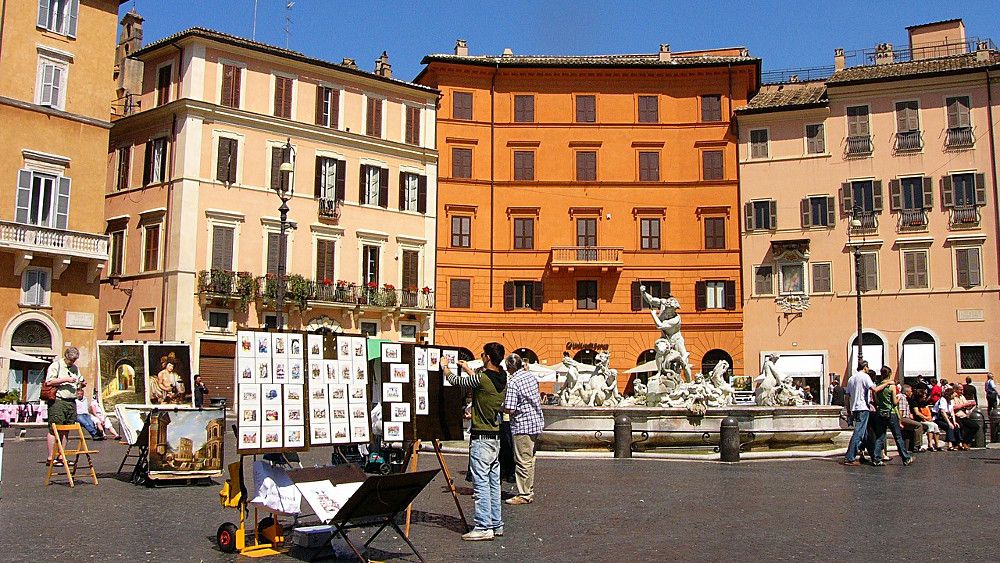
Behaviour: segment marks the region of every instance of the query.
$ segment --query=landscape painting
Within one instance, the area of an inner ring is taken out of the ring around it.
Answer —
[[[149,437],[149,474],[151,478],[165,478],[213,477],[222,475],[225,427],[225,415],[223,409],[179,409],[168,411],[154,411],[151,415]]]
[[[98,386],[100,390],[99,399],[104,412],[111,412],[118,404],[146,404],[145,386],[146,378],[144,345],[136,343],[98,342]]]

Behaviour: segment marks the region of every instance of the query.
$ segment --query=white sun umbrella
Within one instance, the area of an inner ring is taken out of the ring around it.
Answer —
[[[625,372],[629,374],[640,373],[653,373],[658,371],[655,360],[652,360],[647,362],[630,369]]]
[[[548,366],[536,363],[529,363],[527,366],[528,371],[534,375],[539,382],[555,382],[557,379],[557,371]]]

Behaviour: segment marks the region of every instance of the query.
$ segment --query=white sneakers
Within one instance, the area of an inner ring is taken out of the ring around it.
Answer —
[[[495,536],[493,529],[482,530],[478,529],[473,529],[473,530],[462,535],[462,539],[466,541],[492,541]],[[501,537],[503,531],[501,527],[500,532]]]

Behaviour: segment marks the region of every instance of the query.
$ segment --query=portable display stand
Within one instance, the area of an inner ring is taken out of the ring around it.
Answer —
[[[441,442],[437,439],[433,439],[432,441],[437,460],[441,471],[445,478],[447,485],[455,503],[464,528],[468,530],[469,526],[460,502],[458,493],[449,469],[443,455],[441,448]],[[411,474],[417,472],[421,440],[414,441],[411,456],[411,462],[409,470]],[[412,509],[412,503],[406,507],[405,527],[404,537],[409,537]]]

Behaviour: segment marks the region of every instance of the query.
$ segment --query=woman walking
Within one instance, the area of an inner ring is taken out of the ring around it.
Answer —
[[[906,449],[901,430],[898,408],[899,398],[895,385],[891,384],[892,369],[887,366],[883,366],[880,371],[880,380],[875,392],[875,438],[876,442],[873,455],[879,457],[873,460],[873,465],[880,466],[885,464],[881,458],[886,438],[886,429],[892,433],[897,449],[903,460],[903,465],[907,466],[913,463],[913,457]]]

